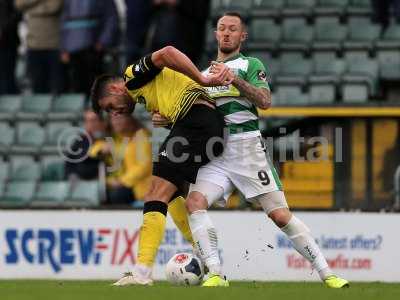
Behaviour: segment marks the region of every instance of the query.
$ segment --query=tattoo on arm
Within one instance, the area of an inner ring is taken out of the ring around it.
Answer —
[[[246,81],[240,78],[236,75],[234,80],[232,84],[250,101],[256,105],[258,107],[264,109],[268,109],[271,105],[271,98],[270,91],[266,89],[256,87],[250,84]]]

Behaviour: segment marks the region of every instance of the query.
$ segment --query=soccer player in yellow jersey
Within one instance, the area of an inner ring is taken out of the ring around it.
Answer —
[[[151,276],[152,268],[158,248],[162,240],[165,229],[166,216],[168,209],[168,203],[173,199],[183,195],[183,186],[185,182],[195,183],[198,169],[210,161],[210,158],[220,155],[223,150],[222,144],[212,144],[208,142],[223,137],[224,119],[217,111],[214,103],[202,86],[220,86],[230,84],[232,77],[227,67],[220,66],[220,72],[206,76],[199,71],[186,55],[173,47],[168,46],[141,59],[127,68],[123,78],[110,75],[104,75],[96,79],[92,87],[91,98],[94,110],[98,112],[103,110],[112,115],[129,114],[133,112],[136,103],[143,103],[149,112],[157,113],[173,124],[169,135],[160,148],[158,159],[153,165],[153,175],[150,189],[145,197],[143,224],[140,232],[138,256],[138,262],[132,271],[115,283],[115,285],[127,285],[134,284],[149,285],[153,283]],[[178,213],[173,214],[170,207],[171,215],[178,227],[188,240],[192,240],[185,209],[181,198],[170,203]]]

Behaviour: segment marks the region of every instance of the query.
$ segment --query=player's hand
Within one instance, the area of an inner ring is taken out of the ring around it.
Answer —
[[[152,114],[152,121],[153,127],[166,127],[171,123],[168,119],[164,117],[160,114],[157,112],[156,112]]]
[[[210,74],[204,78],[206,78],[206,79],[204,83],[205,86],[223,86],[231,84],[234,79],[234,75],[229,68],[225,64],[221,63],[213,62],[212,67],[212,71],[210,68]]]
[[[230,68],[225,65],[224,63],[220,63],[215,61],[212,61],[209,70],[210,74],[217,74],[224,71],[226,68],[229,70],[227,75],[227,79],[232,83],[235,77],[235,75]]]

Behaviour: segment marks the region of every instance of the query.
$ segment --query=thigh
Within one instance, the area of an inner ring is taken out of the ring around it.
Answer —
[[[203,194],[207,199],[209,206],[216,203],[220,206],[225,206],[226,202],[233,191],[234,187],[232,182],[229,178],[229,174],[219,165],[219,161],[212,161],[199,169],[196,180],[196,183],[190,186],[190,191],[197,191]]]
[[[229,172],[229,177],[237,189],[238,188],[247,199],[252,198],[258,195],[281,190],[282,186],[276,171],[272,164],[268,160],[265,149],[259,137],[249,139],[236,141],[233,143],[228,143],[223,157],[225,166]]]
[[[224,194],[226,190],[219,184],[210,180],[197,180],[195,184],[190,185],[188,201],[189,201],[191,193],[193,192],[197,192],[203,195],[207,202],[209,208],[212,204],[216,203],[220,206],[225,206],[226,202],[226,199],[224,198]],[[226,184],[224,188],[227,188]]]

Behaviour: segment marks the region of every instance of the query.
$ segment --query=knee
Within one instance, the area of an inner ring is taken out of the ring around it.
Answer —
[[[208,204],[206,198],[199,192],[192,191],[187,198],[185,203],[188,213],[191,214],[196,211],[201,210],[205,210],[208,208]]]
[[[269,215],[269,216],[278,227],[281,228],[287,225],[289,222],[292,216],[291,212],[286,208],[281,208],[279,209],[273,210]]]
[[[171,199],[171,198],[176,191],[177,189],[173,184],[165,180],[154,178],[153,179],[150,185],[149,189],[144,197],[144,201],[146,202],[151,201],[162,201],[160,202],[168,203]]]

